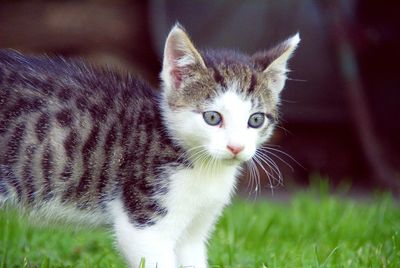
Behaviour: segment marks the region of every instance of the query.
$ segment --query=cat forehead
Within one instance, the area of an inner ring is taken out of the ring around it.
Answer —
[[[270,106],[272,101],[270,91],[268,88],[268,80],[266,75],[261,71],[256,69],[250,57],[244,54],[228,51],[210,51],[205,53],[201,53],[206,67],[205,69],[200,66],[192,66],[191,72],[190,76],[185,79],[182,90],[176,90],[168,96],[170,107],[195,107],[200,110],[214,101],[216,97],[221,96],[224,92],[232,91],[244,98],[251,100],[253,107],[259,108],[263,105]]]
[[[233,64],[227,65],[222,63],[217,65],[207,66],[207,71],[199,70],[195,73],[193,73],[190,79],[186,79],[182,90],[177,90],[168,96],[170,106],[174,107],[196,107],[196,109],[201,109],[215,101],[219,100],[221,96],[227,96],[224,100],[228,99],[233,95],[224,93],[232,92],[236,96],[240,96],[240,100],[247,100],[251,103],[253,107],[260,109],[264,106],[271,106],[273,101],[268,86],[268,82],[264,75],[259,73],[244,65]]]
[[[236,83],[240,92],[249,95],[254,93],[259,89],[266,89],[267,85],[266,77],[262,70],[257,69],[255,64],[251,57],[246,54],[229,50],[213,50],[202,53],[203,58],[208,70],[215,82],[223,88],[228,89],[229,84]]]

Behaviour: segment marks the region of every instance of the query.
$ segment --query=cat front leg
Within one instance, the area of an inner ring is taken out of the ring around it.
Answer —
[[[207,262],[207,251],[206,242],[198,238],[197,241],[189,239],[185,239],[185,241],[182,241],[177,248],[177,251],[179,267],[192,268],[204,268],[208,267]]]
[[[145,262],[145,268],[177,268],[176,257],[174,251],[174,244],[172,240],[168,238],[154,226],[146,227],[146,226],[138,228],[131,223],[127,214],[121,209],[117,209],[120,211],[114,211],[113,215],[114,217],[114,229],[118,247],[126,259],[130,268],[139,268],[142,258]]]
[[[202,213],[198,215],[194,218],[192,222],[185,231],[183,236],[179,240],[177,244],[176,249],[178,265],[186,268],[204,268],[208,267],[207,254],[207,241],[213,228],[216,221],[222,209],[222,205],[221,205],[207,211],[207,213]]]

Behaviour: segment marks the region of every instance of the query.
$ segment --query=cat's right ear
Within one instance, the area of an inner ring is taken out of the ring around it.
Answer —
[[[181,87],[183,80],[190,72],[196,68],[206,68],[205,64],[200,54],[194,46],[183,28],[177,23],[170,32],[167,38],[164,50],[163,64],[163,68],[161,73],[161,77],[164,83],[165,89],[178,89]]]

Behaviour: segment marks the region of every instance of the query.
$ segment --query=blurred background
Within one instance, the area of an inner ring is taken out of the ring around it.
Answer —
[[[291,72],[283,95],[281,127],[277,129],[272,142],[277,150],[281,150],[289,155],[276,151],[277,156],[273,157],[283,174],[285,184],[274,189],[282,192],[289,191],[297,187],[304,187],[322,177],[334,188],[346,187],[357,193],[366,193],[379,189],[400,190],[400,137],[399,114],[400,97],[398,65],[400,61],[400,36],[397,9],[379,1],[341,1],[305,0],[199,1],[160,0],[146,1],[103,0],[99,1],[2,1],[0,5],[0,48],[12,48],[27,53],[82,57],[97,65],[110,66],[120,71],[134,73],[158,87],[164,41],[172,25],[178,21],[185,27],[199,48],[233,48],[250,53],[268,48],[299,31],[302,39],[300,46],[290,64]],[[264,175],[262,188],[268,188],[268,180]],[[248,183],[245,179],[241,188],[245,191]],[[270,194],[269,190],[263,189],[263,193]]]

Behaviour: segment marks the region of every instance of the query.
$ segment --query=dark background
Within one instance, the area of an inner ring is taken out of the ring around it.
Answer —
[[[277,129],[272,142],[299,162],[301,167],[284,154],[279,155],[293,167],[293,172],[282,160],[274,158],[284,173],[286,189],[294,185],[308,185],[311,177],[324,177],[334,188],[344,184],[356,190],[367,191],[378,188],[399,191],[400,142],[399,111],[400,100],[399,75],[400,54],[399,17],[396,6],[387,1],[318,1],[304,0],[260,1],[183,1],[173,0],[135,1],[2,1],[0,5],[0,47],[16,49],[27,53],[63,55],[69,57],[82,57],[95,64],[112,66],[121,71],[135,73],[151,83],[154,87],[158,86],[164,40],[172,25],[178,21],[183,24],[198,47],[233,48],[250,53],[269,47],[299,31],[302,39],[300,46],[290,64],[291,72],[283,95],[281,128]],[[264,177],[264,187],[267,181]]]

